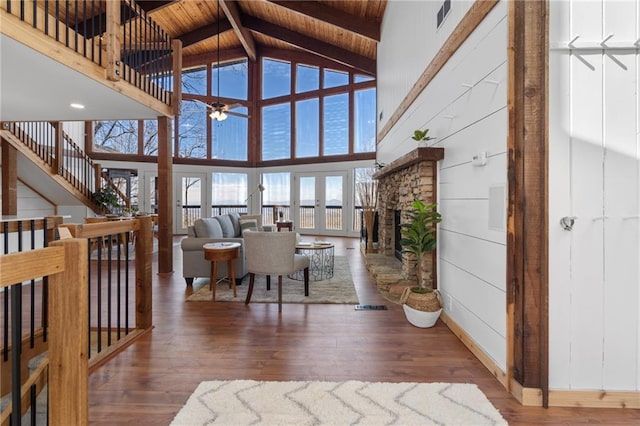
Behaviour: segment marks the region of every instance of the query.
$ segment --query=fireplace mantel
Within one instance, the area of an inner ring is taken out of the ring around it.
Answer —
[[[372,178],[379,180],[384,177],[397,172],[419,162],[426,161],[438,161],[444,158],[444,148],[438,147],[424,147],[422,148],[417,148],[401,157],[395,160],[391,163],[385,166],[374,174]]]

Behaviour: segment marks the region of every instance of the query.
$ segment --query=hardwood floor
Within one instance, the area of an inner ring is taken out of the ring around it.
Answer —
[[[363,263],[356,238],[323,238],[336,243],[336,255],[347,256],[361,304],[387,304],[387,311],[355,311],[352,305],[283,305],[283,313],[278,314],[277,304],[262,304],[185,302],[193,290],[185,285],[181,272],[181,253],[179,245],[174,247],[174,273],[167,277],[155,277],[153,301],[154,330],[95,372],[90,378],[90,424],[95,425],[160,425],[169,423],[201,381],[232,379],[278,380],[322,380],[339,381],[352,379],[366,381],[464,382],[477,384],[510,424],[640,424],[640,410],[620,409],[523,408],[441,322],[429,330],[418,329],[408,324],[400,306],[389,303],[380,297]],[[196,281],[194,288],[199,289],[205,283]]]

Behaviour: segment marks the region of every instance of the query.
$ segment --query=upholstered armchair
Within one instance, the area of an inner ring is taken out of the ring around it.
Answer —
[[[250,303],[254,285],[255,274],[266,275],[268,279],[270,275],[278,275],[278,311],[282,311],[282,276],[293,273],[300,270],[304,270],[304,285],[305,297],[309,294],[309,258],[295,253],[296,239],[296,234],[292,232],[259,232],[247,231],[243,233],[244,239],[246,259],[246,265],[250,280],[245,304]]]

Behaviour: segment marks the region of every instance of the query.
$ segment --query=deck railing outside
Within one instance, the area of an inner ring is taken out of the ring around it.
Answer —
[[[262,222],[265,224],[272,224],[279,220],[292,220],[291,206],[287,205],[262,205]],[[328,230],[343,230],[344,212],[342,206],[325,206],[325,224],[324,228]],[[296,225],[297,229],[301,231],[315,228],[315,206],[299,206],[299,221]],[[195,221],[202,217],[201,205],[182,205],[182,224],[184,228],[192,226]],[[247,213],[247,205],[213,205],[211,211],[211,216],[226,214],[233,212]],[[353,225],[352,231],[360,232],[362,223],[361,210],[361,206],[356,206],[353,212],[353,217],[351,222]]]

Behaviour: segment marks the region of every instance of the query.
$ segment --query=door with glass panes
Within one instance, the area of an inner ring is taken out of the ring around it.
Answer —
[[[347,211],[348,207],[346,194],[347,182],[347,172],[308,172],[306,173],[296,173],[294,177],[295,182],[294,201],[294,222],[297,231],[303,234],[322,235],[344,235],[349,228]]]

